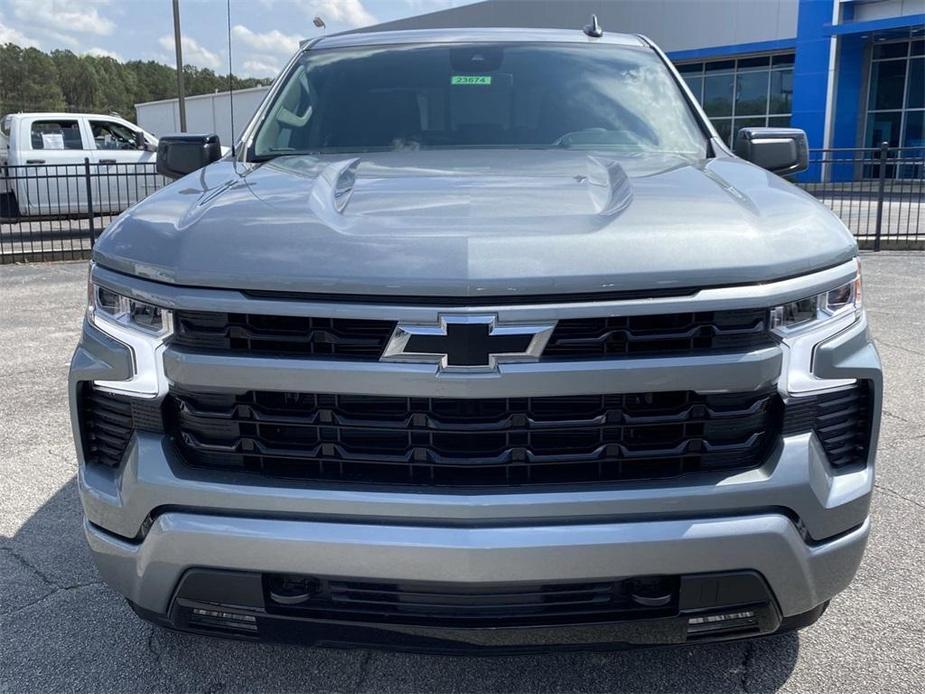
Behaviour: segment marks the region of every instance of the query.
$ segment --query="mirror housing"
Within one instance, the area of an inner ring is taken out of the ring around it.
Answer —
[[[147,143],[145,135],[142,131],[134,131],[134,141],[136,149],[146,151],[147,149]]]
[[[804,130],[788,128],[748,127],[739,130],[736,136],[734,151],[736,155],[778,175],[786,176],[805,171],[809,163],[808,140]]]
[[[178,134],[163,137],[159,139],[157,150],[156,167],[158,173],[166,177],[176,179],[202,168],[216,161],[222,157],[220,141],[217,134]]]

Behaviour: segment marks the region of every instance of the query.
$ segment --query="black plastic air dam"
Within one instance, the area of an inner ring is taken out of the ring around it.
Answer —
[[[160,615],[131,605],[140,617],[169,629],[227,638],[284,642],[323,647],[351,647],[418,652],[489,655],[557,650],[612,650],[647,646],[687,644],[763,636],[808,626],[822,616],[826,603],[806,613],[782,619],[777,604],[762,576],[751,571],[666,577],[674,587],[671,605],[665,610],[589,614],[570,623],[540,617],[524,626],[510,626],[505,619],[494,619],[492,624],[466,627],[446,626],[447,620],[437,614],[429,625],[426,619],[408,619],[391,615],[352,617],[344,613],[322,617],[323,603],[317,612],[270,603],[266,574],[192,569],[185,573],[177,589],[168,615]],[[434,589],[462,590],[457,584],[433,584]],[[520,586],[525,590],[534,590],[534,586]]]

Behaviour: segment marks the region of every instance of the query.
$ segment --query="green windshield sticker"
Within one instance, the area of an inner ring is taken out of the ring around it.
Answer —
[[[451,77],[451,85],[490,85],[492,82],[492,77],[487,75],[455,75]]]

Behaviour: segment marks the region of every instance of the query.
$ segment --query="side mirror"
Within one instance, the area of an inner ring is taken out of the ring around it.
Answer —
[[[134,131],[134,141],[136,149],[145,151],[147,149],[147,144],[145,136],[143,132],[139,131]]]
[[[197,135],[177,134],[160,138],[157,149],[156,168],[159,174],[169,178],[179,178],[208,165],[222,158],[221,147],[218,135]]]
[[[740,129],[736,137],[734,151],[736,155],[776,174],[784,176],[798,173],[807,169],[809,161],[808,142],[805,132],[799,129],[754,127]]]

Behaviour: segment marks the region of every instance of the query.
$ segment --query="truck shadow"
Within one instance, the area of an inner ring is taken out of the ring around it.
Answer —
[[[746,642],[609,652],[573,652],[491,657],[437,656],[358,650],[340,650],[239,642],[190,636],[153,627],[139,620],[117,594],[101,583],[83,538],[76,478],[72,478],[11,536],[0,539],[0,580],[5,691],[235,691],[258,692],[301,691],[518,692],[525,691],[612,692],[710,692],[775,691],[787,681],[797,662],[800,638],[793,633]]]

